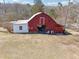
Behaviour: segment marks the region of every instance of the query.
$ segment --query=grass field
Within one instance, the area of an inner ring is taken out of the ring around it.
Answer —
[[[79,59],[79,36],[77,35],[50,35],[36,34],[13,34],[5,32],[0,32],[0,59]]]

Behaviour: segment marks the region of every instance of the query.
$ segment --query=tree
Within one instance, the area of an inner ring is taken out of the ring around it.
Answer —
[[[31,10],[31,5],[29,4],[24,5],[24,4],[15,3],[14,6],[14,10],[16,17],[15,15],[16,19],[25,19],[30,17],[31,13],[30,14]]]
[[[63,15],[63,6],[61,2],[58,2],[58,10],[60,15],[61,13],[60,17],[64,16]]]
[[[60,2],[58,2],[58,6],[61,11],[62,8],[62,3]]]
[[[14,20],[14,15],[8,15],[8,21],[10,21]]]
[[[15,2],[14,6],[16,14],[17,14],[21,13],[19,11],[20,4],[16,3]]]
[[[4,10],[4,14],[6,14],[7,9],[6,11],[6,5],[5,0],[3,0],[4,6],[3,5]]]
[[[44,5],[41,0],[34,0],[34,5],[32,7],[32,14],[34,14],[38,12],[43,12],[44,11],[44,7],[43,9]]]
[[[49,15],[54,17],[56,19],[58,15],[57,14],[55,10],[56,9],[52,9],[49,11]]]
[[[37,5],[41,5],[42,7],[43,3],[42,0],[34,0],[34,4]]]

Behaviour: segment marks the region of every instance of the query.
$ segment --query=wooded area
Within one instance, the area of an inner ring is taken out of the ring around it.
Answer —
[[[65,6],[60,2],[58,2],[58,6],[52,6],[54,5],[50,6],[46,6],[42,1],[43,0],[34,0],[34,5],[27,4],[13,3],[5,3],[5,0],[4,1],[4,3],[0,3],[0,21],[1,23],[4,22],[16,20],[24,19],[28,19],[34,14],[41,11],[42,12],[44,12],[51,16],[51,17],[55,19],[55,21],[56,21],[63,24],[64,25],[72,24],[75,23],[79,24],[79,18],[78,20],[79,16],[79,10],[78,12],[79,8],[79,3],[78,3],[74,0],[74,2],[72,2],[69,0],[68,5],[65,5]]]

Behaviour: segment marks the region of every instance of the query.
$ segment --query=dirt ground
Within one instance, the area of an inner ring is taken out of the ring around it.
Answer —
[[[6,32],[0,32],[0,59],[79,59],[79,36],[77,35],[51,35],[37,34],[13,34]]]

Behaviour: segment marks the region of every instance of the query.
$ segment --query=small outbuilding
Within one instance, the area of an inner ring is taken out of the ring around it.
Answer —
[[[29,32],[28,27],[28,20],[17,20],[19,21],[15,21],[11,24],[13,25],[12,28],[13,26],[12,32],[15,33],[28,33]]]
[[[13,30],[11,30],[15,33],[52,33],[50,34],[55,33],[64,33],[64,27],[61,25],[55,22],[54,19],[53,20],[50,16],[43,12],[39,12],[35,14],[28,20],[19,20],[12,23],[13,25]]]

